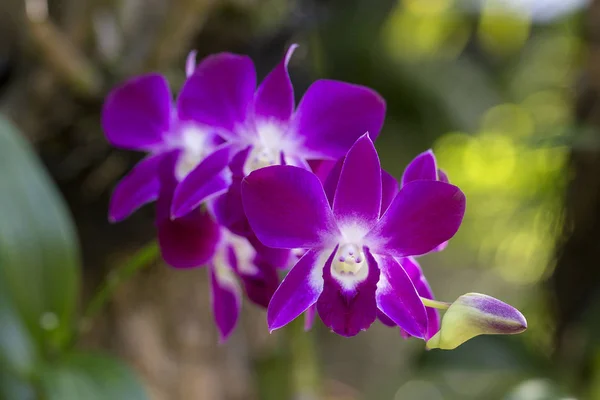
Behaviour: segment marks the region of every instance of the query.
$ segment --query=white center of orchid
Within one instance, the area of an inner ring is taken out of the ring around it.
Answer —
[[[349,290],[355,289],[356,285],[367,279],[369,272],[369,268],[364,249],[364,246],[369,244],[364,242],[364,238],[369,229],[358,222],[353,220],[353,222],[344,224],[340,227],[341,235],[338,239],[339,247],[332,261],[331,270],[332,277],[336,279],[344,289]]]
[[[332,264],[334,270],[341,275],[357,275],[363,267],[366,268],[366,260],[365,255],[360,247],[352,243],[348,243],[340,246],[336,254]]]
[[[260,121],[256,123],[256,133],[251,143],[252,147],[244,166],[244,172],[246,175],[255,170],[268,166],[281,164],[282,153],[293,154],[298,144],[289,133],[286,126],[277,121],[268,121]]]
[[[210,147],[208,143],[210,136],[207,131],[193,125],[189,125],[182,128],[181,133],[177,141],[176,146],[182,150],[182,153],[178,160],[175,171],[176,178],[180,181],[184,179],[210,152]]]

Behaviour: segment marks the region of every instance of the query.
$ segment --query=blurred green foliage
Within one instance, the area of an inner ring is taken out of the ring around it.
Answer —
[[[71,218],[59,193],[29,145],[8,121],[0,117],[0,207],[2,214],[0,221],[0,398],[8,400],[30,399],[65,400],[85,399],[96,400],[124,398],[135,400],[147,398],[138,381],[125,365],[107,356],[78,353],[73,350],[74,339],[77,333],[80,272],[79,247]]]

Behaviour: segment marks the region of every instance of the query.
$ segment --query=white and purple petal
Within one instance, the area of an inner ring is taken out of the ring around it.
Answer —
[[[322,186],[318,178],[312,173],[301,168],[290,166],[270,166],[254,171],[242,181],[241,191],[244,210],[251,226],[256,235],[262,243],[269,247],[282,248],[307,248],[324,247],[335,244],[331,241],[339,232]]]
[[[402,266],[409,276],[417,292],[421,298],[434,299],[433,292],[424,275],[420,266],[414,257],[408,257],[404,258],[401,258],[397,260]],[[440,327],[440,319],[439,312],[437,309],[429,307],[425,307],[427,315],[427,334],[424,339],[427,340],[438,332]]]
[[[231,173],[228,168],[234,149],[230,144],[222,146],[207,157],[180,182],[175,190],[171,210],[171,214],[173,218],[178,218],[185,215],[197,207],[204,201],[213,196],[224,193],[231,184]]]
[[[401,257],[425,254],[449,239],[457,232],[465,212],[465,197],[458,187],[443,182],[419,180],[410,183],[403,187],[379,222],[367,235],[365,239],[374,253],[379,254],[389,254],[396,257]]]
[[[423,338],[427,337],[427,332],[428,320],[425,308],[409,276],[399,263],[393,257],[386,255],[376,255],[373,257],[368,255],[367,259],[378,264],[381,271],[381,276],[378,283],[376,299],[378,308],[395,323],[412,336]]]
[[[157,199],[159,193],[160,183],[158,171],[159,166],[163,157],[163,154],[153,156],[149,156],[138,163],[126,176],[122,178],[113,191],[110,201],[109,208],[109,220],[112,222],[117,222],[125,219],[142,206]]]
[[[268,326],[270,331],[278,329],[286,325],[304,312],[317,301],[323,290],[323,281],[322,272],[324,268],[329,268],[337,248],[335,248],[331,254],[324,253],[318,250],[309,250],[296,264],[290,271],[279,286],[272,298],[268,308],[267,315]]]
[[[170,89],[167,81],[162,75],[151,73],[130,80],[111,91],[105,100],[102,111],[102,127],[108,140],[113,146],[131,150],[148,151],[153,151],[165,144],[165,135],[169,133],[172,113],[172,101]]]
[[[210,260],[215,253],[216,247],[220,239],[220,228],[206,209],[198,209],[182,218],[171,220],[170,215],[171,204],[173,193],[178,182],[175,177],[174,168],[179,152],[175,151],[165,155],[159,167],[160,183],[160,192],[156,205],[156,224],[158,232],[158,243],[164,260],[170,265],[176,268],[189,268],[201,266]]]
[[[368,132],[374,141],[377,137],[383,124],[385,113],[385,101],[374,91],[366,87],[333,80],[319,80],[311,85],[303,97],[294,116],[293,129],[296,135],[304,140],[303,146],[308,158],[318,158],[337,159],[343,156],[358,138]]]

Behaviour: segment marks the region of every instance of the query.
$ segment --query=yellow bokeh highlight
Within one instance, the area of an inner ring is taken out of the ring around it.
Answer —
[[[414,2],[409,2],[405,7],[399,6],[391,13],[382,30],[383,39],[388,52],[392,57],[401,61],[418,61],[426,59],[442,59],[455,58],[464,49],[469,37],[469,30],[464,16],[445,6],[451,3],[447,1],[433,0],[429,4],[429,0],[419,5]]]
[[[517,152],[512,140],[505,136],[492,133],[485,133],[480,135],[475,139],[470,142],[465,150],[463,158],[463,163],[464,172],[470,183],[484,190],[491,188],[508,184],[515,167],[517,158]]]
[[[557,90],[542,90],[533,93],[526,98],[522,103],[523,107],[527,109],[533,118],[535,124],[541,127],[552,127],[566,124],[571,119],[570,106],[563,91]]]
[[[530,230],[524,229],[518,230],[518,226],[514,226],[515,230],[501,242],[496,254],[495,261],[495,270],[505,280],[513,283],[528,284],[537,282],[542,278],[548,261],[547,256],[549,252],[550,241],[546,238],[536,232],[528,225],[523,225]]]
[[[404,0],[402,3],[405,9],[414,14],[431,15],[438,15],[442,13],[450,11],[451,8],[454,4],[454,0]]]
[[[497,2],[497,0],[488,0],[483,5],[477,33],[478,39],[482,47],[491,53],[498,55],[506,55],[514,53],[518,51],[525,45],[530,33],[531,21],[521,13],[508,10]]]
[[[515,104],[502,104],[489,109],[482,118],[481,127],[481,131],[518,137],[524,137],[532,135],[535,130],[535,123],[530,112],[525,108]]]

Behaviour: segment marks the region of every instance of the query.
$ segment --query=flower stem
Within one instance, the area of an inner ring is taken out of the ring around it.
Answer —
[[[451,303],[443,302],[438,301],[421,297],[421,299],[423,303],[426,307],[434,308],[442,310],[446,310],[450,307]]]
[[[139,250],[121,266],[115,269],[109,273],[101,287],[95,294],[84,311],[81,321],[80,328],[80,332],[86,332],[91,326],[91,321],[103,308],[112,297],[115,291],[124,283],[145,267],[149,265],[159,257],[159,250],[156,242],[152,241]]]
[[[321,398],[321,386],[318,363],[315,345],[315,332],[304,332],[304,318],[297,318],[286,328],[287,342],[289,347],[291,376],[293,393],[292,400],[317,400]]]

